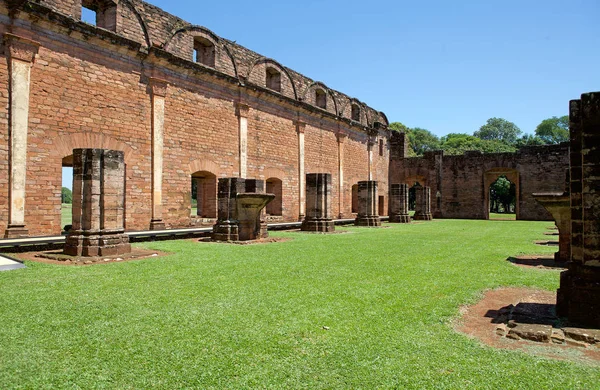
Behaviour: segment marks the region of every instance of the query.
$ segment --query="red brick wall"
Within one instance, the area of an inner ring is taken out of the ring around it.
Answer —
[[[541,192],[561,192],[565,189],[566,170],[568,166],[568,145],[553,145],[551,146],[527,147],[515,153],[482,154],[478,152],[468,152],[464,155],[456,156],[444,156],[439,152],[426,153],[424,157],[414,158],[392,159],[390,163],[390,183],[404,183],[412,185],[416,179],[423,185],[430,186],[432,190],[432,211],[436,217],[451,218],[484,219],[488,216],[485,204],[491,178],[492,183],[505,169],[508,178],[512,171],[517,172],[518,180],[517,184],[519,204],[518,218],[525,220],[552,220],[550,214],[532,198],[531,194]],[[437,206],[436,195],[439,190],[441,197],[441,209]],[[489,172],[494,170],[499,172],[495,174]]]

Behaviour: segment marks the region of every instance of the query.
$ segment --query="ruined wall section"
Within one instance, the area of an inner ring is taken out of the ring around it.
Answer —
[[[568,144],[525,147],[514,153],[499,153],[485,154],[475,151],[455,156],[445,156],[441,151],[425,153],[424,157],[402,158],[402,150],[406,146],[400,143],[395,143],[392,149],[389,180],[390,184],[407,184],[411,187],[415,181],[432,188],[432,210],[434,217],[474,219],[484,219],[488,218],[489,186],[502,174],[515,183],[519,201],[517,218],[524,220],[551,220],[550,214],[532,198],[532,194],[540,192],[562,192],[564,188],[566,170],[568,166]]]
[[[4,86],[0,91],[0,230],[4,231],[7,226],[9,218],[9,204],[8,200],[9,192],[9,136],[8,132],[9,122],[9,116],[8,112],[9,102],[9,95],[7,90]],[[3,56],[0,60],[0,80],[9,80],[8,65],[8,60],[7,56]],[[0,15],[0,34],[5,34],[9,18],[4,15]],[[5,51],[3,42],[0,42],[0,53]]]

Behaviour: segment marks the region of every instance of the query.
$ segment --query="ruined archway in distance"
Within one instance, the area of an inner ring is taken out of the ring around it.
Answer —
[[[494,206],[495,211],[505,211],[504,208],[507,207],[510,211],[514,212],[515,219],[520,219],[519,208],[520,199],[519,192],[519,173],[516,169],[508,168],[494,168],[485,172],[484,177],[484,213],[486,219],[490,219],[490,211]],[[508,191],[508,194],[493,194],[490,190],[497,190],[501,187]],[[498,201],[500,195],[501,195],[505,198],[506,204],[502,205],[493,204]],[[514,199],[511,199],[510,193],[514,195]],[[496,187],[492,189],[492,184]],[[498,210],[495,209],[498,205]]]
[[[191,216],[194,217],[212,219],[217,218],[217,177],[214,173],[207,171],[196,171],[191,176]]]
[[[488,204],[489,219],[513,219],[516,215],[516,185],[503,175],[500,175],[497,180],[490,185],[489,190],[489,206]]]

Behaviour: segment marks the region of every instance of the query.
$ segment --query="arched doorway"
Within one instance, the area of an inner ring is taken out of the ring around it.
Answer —
[[[352,187],[352,193],[351,212],[354,213],[358,213],[358,184],[354,184]]]
[[[60,211],[61,215],[60,221],[61,219],[60,227],[62,233],[68,232],[72,223],[73,183],[73,154],[67,156],[62,159],[61,195],[61,207]]]
[[[519,219],[519,171],[509,168],[494,168],[487,171],[484,176],[484,214],[487,219]]]
[[[275,199],[269,203],[266,207],[266,214],[271,217],[276,216],[283,216],[283,203],[282,180],[272,177],[266,180],[266,193],[271,193],[275,195]]]
[[[191,174],[191,216],[195,217],[211,219],[217,218],[217,178],[215,174],[207,171],[199,171]]]

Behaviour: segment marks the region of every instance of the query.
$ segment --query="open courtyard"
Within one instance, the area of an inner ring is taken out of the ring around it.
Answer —
[[[554,292],[559,284],[559,270],[516,267],[506,258],[522,254],[552,254],[557,247],[534,245],[534,241],[545,239],[550,222],[438,220],[432,222],[391,225],[378,229],[342,227],[343,233],[329,235],[274,231],[271,236],[289,239],[283,242],[251,245],[216,244],[189,240],[135,244],[172,254],[144,260],[86,266],[61,266],[28,261],[25,269],[0,274],[0,315],[4,320],[0,332],[0,383],[6,388],[249,388],[499,388],[598,388],[600,369],[597,362],[586,360],[582,348],[569,349],[559,361],[535,355],[540,348],[534,342],[525,352],[494,349],[455,331],[462,306],[477,302],[486,290],[507,286],[535,288]]]

